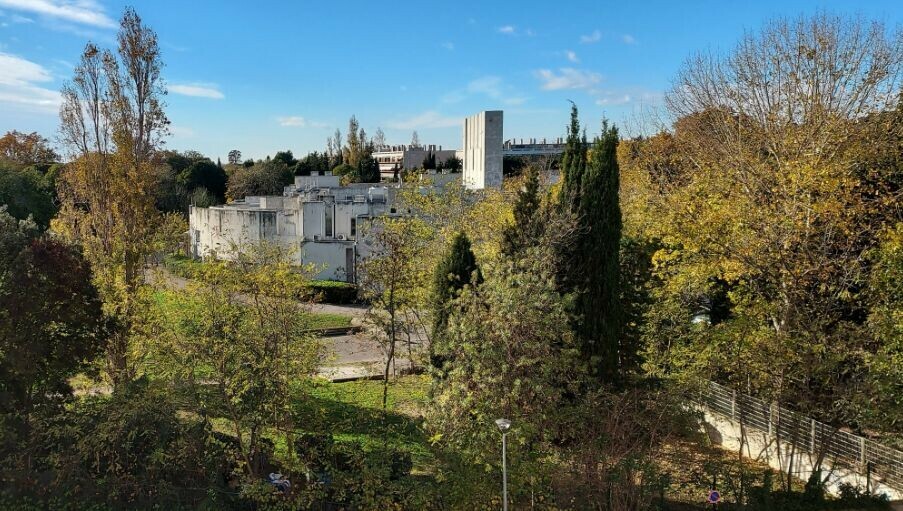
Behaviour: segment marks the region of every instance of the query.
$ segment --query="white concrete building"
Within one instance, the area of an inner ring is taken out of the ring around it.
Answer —
[[[463,173],[463,185],[470,189],[481,189],[489,187],[500,187],[503,179],[503,111],[483,111],[465,119],[463,131],[464,152]]]
[[[443,164],[453,157],[462,158],[462,151],[444,149],[440,146],[431,145],[425,146],[398,145],[378,147],[372,155],[378,162],[382,179],[387,180],[395,180],[397,171],[421,168],[424,161],[431,153],[435,155],[436,164]]]
[[[264,240],[292,248],[296,264],[313,264],[316,270],[313,278],[353,282],[355,278],[355,265],[358,254],[356,244],[362,223],[375,216],[393,212],[390,205],[394,189],[365,183],[339,187],[338,177],[330,175],[296,176],[295,184],[286,187],[283,196],[250,197],[224,205],[205,208],[191,207],[189,214],[191,250],[194,257],[231,259],[246,245]]]

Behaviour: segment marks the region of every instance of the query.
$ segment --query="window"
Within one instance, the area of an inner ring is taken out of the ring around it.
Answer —
[[[351,217],[350,222],[350,236],[352,239],[355,238],[356,234],[356,219]]]
[[[327,204],[324,209],[325,213],[325,237],[330,238],[333,236],[333,218],[334,216],[333,205]]]
[[[277,237],[277,229],[276,212],[272,212],[262,211],[259,216],[260,226],[260,239],[271,239]]]

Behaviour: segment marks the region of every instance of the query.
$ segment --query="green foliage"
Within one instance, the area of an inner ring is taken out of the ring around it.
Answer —
[[[299,162],[294,157],[291,150],[277,152],[273,157],[271,161],[282,164],[289,168],[293,167]]]
[[[317,172],[321,174],[325,174],[331,170],[329,155],[325,152],[321,153],[317,152],[312,152],[307,155],[298,161],[294,169],[295,175],[309,176],[313,172]]]
[[[28,472],[45,448],[34,433],[40,419],[50,416],[72,396],[67,379],[87,369],[104,348],[103,316],[97,292],[91,283],[90,269],[76,249],[51,238],[38,236],[36,230],[25,222],[18,222],[0,209],[0,286],[0,440],[0,470],[4,473]]]
[[[517,191],[517,198],[513,209],[514,223],[506,226],[502,234],[502,252],[507,255],[513,257],[530,247],[533,243],[542,233],[544,225],[540,209],[541,205],[540,188],[538,170],[535,166],[530,166],[527,171],[523,187]]]
[[[463,161],[455,156],[451,156],[443,163],[442,168],[451,173],[461,172],[463,168]]]
[[[432,331],[430,347],[430,361],[434,367],[441,370],[446,356],[449,351],[445,340],[448,319],[452,312],[453,304],[464,287],[470,285],[478,285],[482,279],[476,258],[471,249],[470,241],[462,231],[455,236],[444,257],[438,262],[433,279],[432,298]]]
[[[562,281],[565,288],[577,293],[575,330],[585,356],[590,359],[597,376],[604,381],[615,382],[620,376],[620,364],[631,356],[621,342],[622,324],[620,285],[620,250],[622,223],[619,201],[619,169],[617,159],[618,131],[603,120],[602,133],[594,142],[587,161],[585,142],[578,139],[579,126],[576,107],[572,107],[568,144],[563,158],[565,175],[561,201],[580,221],[580,235],[575,238],[572,245],[564,247],[566,264]]]
[[[24,167],[0,161],[0,205],[5,205],[7,213],[18,219],[23,220],[31,216],[42,229],[46,229],[49,225],[52,217],[56,214],[57,208],[54,202],[54,193],[44,176],[32,167]]]
[[[293,170],[280,161],[271,160],[258,162],[249,167],[245,166],[234,170],[229,177],[227,191],[227,197],[234,201],[248,196],[281,195],[284,187],[292,183],[294,179]]]
[[[378,162],[372,156],[372,147],[370,151],[369,151],[360,158],[356,172],[356,182],[369,183],[379,183],[381,178]]]
[[[178,174],[178,181],[188,192],[193,194],[197,189],[205,189],[216,201],[224,201],[226,191],[227,177],[225,172],[222,168],[206,158],[205,159],[193,162]]]

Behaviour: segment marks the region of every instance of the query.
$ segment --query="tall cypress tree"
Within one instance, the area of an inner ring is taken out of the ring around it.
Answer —
[[[516,201],[513,209],[514,223],[506,226],[503,232],[502,247],[502,252],[509,257],[514,257],[533,244],[542,232],[543,225],[539,215],[541,204],[539,193],[539,174],[536,166],[532,165],[527,168],[524,185],[518,192]]]
[[[562,203],[573,209],[579,201],[583,175],[586,169],[587,161],[587,142],[585,133],[581,134],[577,106],[572,103],[570,123],[567,132],[566,146],[562,156],[561,164],[562,178],[562,186],[561,191]]]
[[[618,131],[603,120],[602,131],[589,152],[584,134],[581,138],[576,106],[572,106],[571,119],[566,148],[562,158],[563,180],[560,199],[561,207],[568,209],[579,221],[578,235],[572,244],[562,248],[562,268],[559,283],[562,291],[576,293],[574,330],[584,354],[592,363],[595,374],[604,381],[613,382],[619,378],[620,338],[623,317],[620,301],[620,268],[619,253],[622,224],[618,193],[619,187],[619,171],[617,159]]]
[[[577,306],[582,317],[576,333],[585,343],[587,354],[593,357],[598,376],[606,381],[618,380],[619,361],[625,355],[619,351],[622,320],[622,309],[620,301],[620,266],[619,255],[622,225],[622,220],[619,202],[619,170],[617,158],[618,130],[603,120],[602,133],[594,142],[591,155],[580,186],[578,213],[584,228],[576,263],[583,277],[582,291],[577,298]]]
[[[432,299],[433,324],[430,348],[430,357],[432,365],[437,368],[441,368],[445,360],[443,344],[453,301],[467,284],[477,284],[482,280],[475,256],[471,248],[471,244],[465,233],[461,232],[456,235],[444,256],[437,266],[434,276]]]

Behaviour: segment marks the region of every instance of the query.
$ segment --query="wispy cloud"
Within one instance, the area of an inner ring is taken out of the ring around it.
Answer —
[[[590,44],[595,43],[600,41],[602,37],[601,31],[597,29],[590,34],[580,36],[580,42],[583,44]]]
[[[558,72],[547,69],[536,70],[535,75],[542,83],[541,88],[545,90],[580,89],[588,89],[596,85],[601,82],[602,78],[600,74],[573,68],[559,68]]]
[[[462,118],[458,117],[447,117],[434,110],[430,110],[411,117],[392,121],[386,123],[387,127],[394,129],[400,129],[405,130],[427,128],[443,128],[460,126],[463,122]]]
[[[305,127],[322,128],[329,126],[325,123],[309,120],[301,116],[283,116],[275,118],[280,126],[287,127]]]
[[[492,75],[488,75],[471,80],[464,88],[452,91],[444,95],[441,99],[442,102],[449,104],[458,103],[476,95],[484,96],[507,105],[519,105],[525,103],[528,98],[518,93],[515,88],[505,83],[501,77]]]
[[[566,52],[565,50],[565,55],[568,61],[575,63],[580,63],[579,59],[577,55],[574,51],[568,50]]]
[[[641,103],[654,104],[659,103],[663,96],[661,92],[654,92],[640,88],[630,88],[625,90],[590,90],[589,93],[596,97],[595,104],[602,106],[614,106],[640,102]]]
[[[447,41],[441,44],[442,47],[450,51],[454,51],[455,47],[454,43]]]
[[[636,44],[637,41],[636,41],[635,37],[629,34],[624,34],[620,37],[623,43],[633,45],[631,44]]]
[[[497,30],[498,32],[507,35],[513,35],[516,33],[516,29],[514,26],[510,25],[506,25],[499,27]]]
[[[53,81],[53,77],[47,69],[36,63],[14,55],[0,52],[0,102],[13,106],[24,107],[31,110],[47,113],[53,113],[57,111],[61,102],[60,95],[58,91],[45,88],[37,84]]]
[[[175,94],[193,97],[198,97],[212,99],[224,99],[225,97],[223,93],[219,90],[217,86],[209,84],[194,83],[190,84],[172,84],[167,86],[168,91]]]
[[[114,28],[117,24],[104,11],[103,7],[93,0],[0,0],[0,6],[14,10],[36,14],[47,17],[103,28]]]

